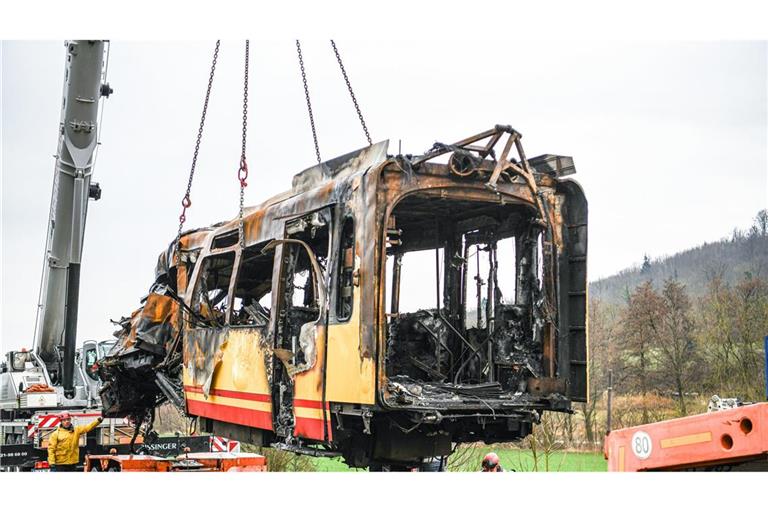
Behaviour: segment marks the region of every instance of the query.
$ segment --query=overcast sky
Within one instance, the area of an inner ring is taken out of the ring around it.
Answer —
[[[401,139],[404,153],[422,153],[435,141],[452,142],[502,122],[520,130],[528,157],[549,153],[572,155],[589,203],[589,279],[606,276],[639,262],[645,252],[655,258],[726,236],[735,226],[748,227],[754,214],[768,204],[766,43],[634,43],[514,42],[514,51],[497,43],[466,41],[373,42],[338,40],[338,44],[374,141],[390,138],[392,153]],[[115,328],[108,321],[130,313],[151,284],[156,259],[175,234],[214,43],[142,43],[112,41],[108,80],[116,91],[106,102],[102,127],[102,143],[93,179],[104,189],[101,201],[90,205],[83,259],[78,339],[106,339]],[[2,351],[32,344],[59,121],[65,50],[63,42],[2,42],[2,338]],[[290,187],[292,175],[314,163],[314,154],[293,40],[251,43],[249,158],[251,175],[245,201],[251,205]],[[233,217],[237,213],[243,42],[223,41],[187,222],[190,228]],[[366,143],[328,41],[304,41],[303,46],[321,152],[325,159],[362,147]]]

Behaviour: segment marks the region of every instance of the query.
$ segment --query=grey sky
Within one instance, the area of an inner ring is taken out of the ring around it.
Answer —
[[[610,275],[640,260],[644,252],[656,257],[726,236],[734,226],[747,227],[757,210],[768,205],[767,156],[766,43],[623,43],[515,42],[514,61],[507,51],[489,51],[489,42],[371,42],[338,40],[339,47],[374,140],[389,138],[394,153],[401,138],[404,152],[420,153],[435,141],[452,142],[501,122],[521,131],[528,156],[549,153],[572,155],[590,204],[590,279]],[[116,93],[107,100],[102,125],[102,145],[93,178],[102,185],[103,199],[90,205],[84,252],[78,339],[105,339],[114,329],[108,321],[130,313],[151,284],[156,257],[175,235],[213,43],[145,43],[112,41],[108,78]],[[64,64],[64,42],[3,42],[2,47],[2,350],[31,345],[51,187]],[[314,156],[293,40],[270,42],[252,41],[249,148],[251,177],[245,201],[252,205],[290,186],[291,175],[313,164]],[[224,40],[186,226],[206,225],[236,215],[242,69],[242,42]],[[304,41],[303,48],[322,153],[324,160],[366,144],[328,41]]]

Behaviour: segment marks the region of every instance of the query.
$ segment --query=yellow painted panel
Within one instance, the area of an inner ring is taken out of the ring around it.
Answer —
[[[323,420],[323,410],[318,408],[296,407],[294,409],[294,415],[297,417],[311,419],[316,419]],[[330,413],[327,413],[329,417],[330,417]]]
[[[325,337],[325,328],[321,325],[314,325],[315,333],[316,359],[313,367],[306,371],[295,375],[294,386],[294,398],[298,399],[318,401],[322,401],[323,370],[325,362],[325,351],[324,347]]]
[[[233,328],[228,331],[227,346],[223,355],[222,363],[214,377],[213,388],[230,389],[247,392],[270,394],[264,359],[264,353],[261,347],[263,334],[261,330],[253,328]]]
[[[375,404],[375,368],[373,358],[361,358],[360,305],[360,287],[353,287],[353,312],[349,322],[328,326],[328,370],[326,382],[326,396],[328,401],[361,404]]]
[[[254,328],[233,328],[228,331],[227,339],[222,343],[222,359],[220,365],[215,371],[212,383],[212,388],[253,393],[270,394],[264,358],[264,351],[260,345],[263,335],[261,330]],[[184,385],[191,386],[202,384],[193,382],[185,367],[183,378]]]
[[[662,439],[660,443],[661,448],[670,448],[689,445],[699,443],[708,442],[712,440],[711,432],[704,432],[700,433],[671,438]]]

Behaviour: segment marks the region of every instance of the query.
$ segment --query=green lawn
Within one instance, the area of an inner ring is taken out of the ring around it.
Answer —
[[[495,451],[500,457],[502,466],[506,469],[512,469],[519,471],[604,472],[607,468],[607,464],[601,452],[579,452],[557,451],[550,453],[548,458],[540,452],[536,458],[531,451],[513,448],[481,446],[474,446],[460,449],[449,462],[449,471],[479,471],[483,455],[489,451]],[[313,458],[316,471],[332,472],[347,471],[356,471],[351,469],[339,459]]]

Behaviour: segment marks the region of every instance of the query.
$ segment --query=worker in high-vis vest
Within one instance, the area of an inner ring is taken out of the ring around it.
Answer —
[[[103,420],[101,416],[87,426],[73,426],[70,414],[65,412],[59,416],[60,420],[59,426],[51,435],[49,439],[48,450],[48,462],[52,471],[62,472],[71,471],[75,471],[79,460],[79,438],[83,435],[97,427]]]

